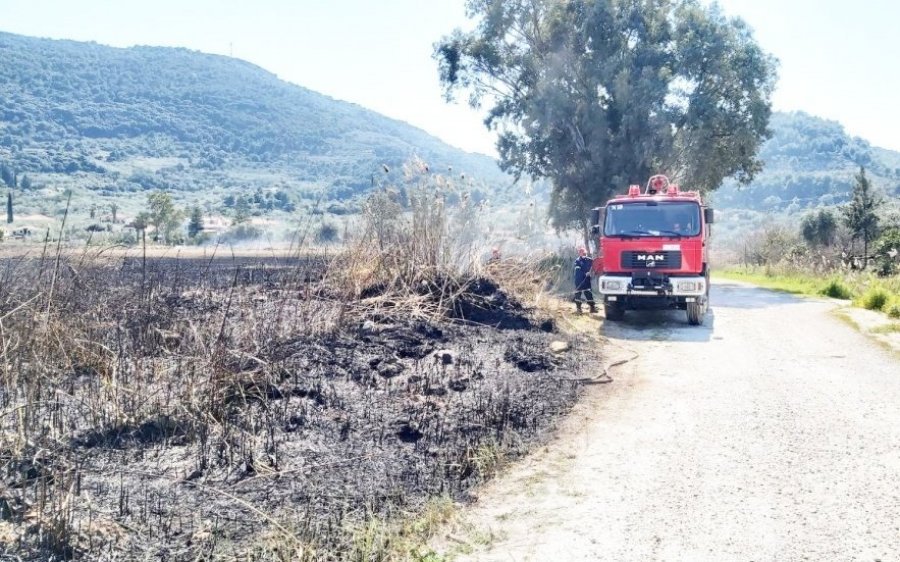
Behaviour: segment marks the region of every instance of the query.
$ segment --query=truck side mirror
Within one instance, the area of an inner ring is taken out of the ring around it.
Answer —
[[[714,212],[713,208],[707,208],[709,207],[705,208],[704,209],[704,219],[707,224],[711,224],[714,223]]]
[[[599,235],[601,231],[601,227],[605,213],[605,207],[593,208],[591,214],[591,229],[590,231],[592,235]]]

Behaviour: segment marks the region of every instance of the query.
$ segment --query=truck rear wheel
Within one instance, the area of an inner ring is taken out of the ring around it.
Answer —
[[[707,307],[699,302],[690,302],[686,304],[687,319],[689,324],[694,326],[702,324]]]
[[[623,305],[615,303],[604,303],[604,315],[607,320],[618,321],[624,319],[625,309]]]

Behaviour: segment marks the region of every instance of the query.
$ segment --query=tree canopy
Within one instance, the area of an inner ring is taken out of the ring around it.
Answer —
[[[203,213],[199,206],[194,206],[191,211],[188,227],[188,236],[193,239],[197,237],[202,232],[204,228]]]
[[[861,238],[864,244],[863,263],[864,269],[869,258],[868,251],[869,243],[877,237],[879,232],[879,218],[876,211],[884,202],[874,191],[869,180],[866,175],[865,169],[861,167],[857,175],[850,202],[843,208],[844,222],[855,238]]]
[[[803,217],[801,221],[800,230],[801,235],[806,242],[813,246],[829,246],[833,243],[837,230],[838,225],[834,216],[830,210],[824,209],[820,209],[816,212],[810,213]]]
[[[174,233],[183,217],[182,212],[176,209],[174,205],[170,193],[159,191],[150,194],[148,197],[149,213],[149,221],[155,228],[155,236],[165,242],[168,243],[172,242]]]
[[[775,80],[775,60],[760,49],[744,21],[724,17],[716,6],[708,8],[693,0],[468,0],[468,15],[478,23],[473,31],[456,30],[436,44],[435,56],[448,100],[463,90],[473,106],[490,105],[485,124],[499,133],[498,148],[503,168],[516,174],[550,178],[554,183],[552,212],[556,226],[585,225],[588,210],[628,184],[642,183],[655,172],[666,173],[689,189],[715,190],[727,176],[747,184],[762,167],[757,155],[759,144],[767,138],[771,94]]]

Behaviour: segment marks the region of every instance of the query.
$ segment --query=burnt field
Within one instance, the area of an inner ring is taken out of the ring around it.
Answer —
[[[553,322],[524,306],[491,271],[463,278],[434,274],[417,277],[403,289],[340,258],[142,259],[72,256],[43,259],[36,257],[0,260],[0,560],[383,560],[397,558],[389,522],[415,519],[435,497],[465,500],[473,485],[490,476],[500,460],[520,454],[541,440],[578,397],[580,378],[597,363],[596,354],[552,354],[547,344],[559,338]]]

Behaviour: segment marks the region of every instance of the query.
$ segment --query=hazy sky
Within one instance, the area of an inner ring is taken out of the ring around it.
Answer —
[[[149,45],[180,46],[212,53],[231,55],[253,62],[285,79],[339,99],[350,101],[416,125],[454,145],[473,151],[493,153],[493,138],[483,129],[482,116],[462,103],[445,105],[440,93],[435,62],[431,59],[432,44],[455,27],[467,25],[463,0],[146,0],[0,0],[0,31],[45,37],[90,40],[114,46]],[[876,145],[900,150],[900,112],[897,107],[900,72],[897,24],[900,20],[900,4],[889,0],[719,0],[726,14],[741,16],[752,25],[762,46],[780,59],[779,84],[773,101],[777,110],[802,110],[843,123],[851,134],[862,136]]]

